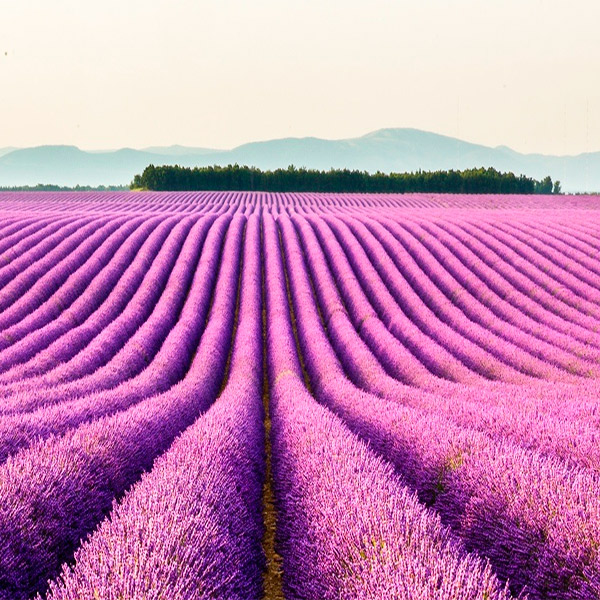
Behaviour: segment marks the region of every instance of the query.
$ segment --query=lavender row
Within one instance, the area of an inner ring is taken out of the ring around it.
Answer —
[[[59,260],[63,258],[97,228],[97,224],[90,218],[84,219],[70,220],[65,223],[57,223],[48,227],[48,231],[40,232],[39,242],[22,254],[18,254],[14,259],[0,269],[0,310],[4,310],[16,300],[20,298],[23,292]],[[19,244],[13,248],[15,252],[20,252]]]
[[[364,310],[353,298],[342,298],[338,295],[322,254],[318,251],[318,243],[311,231],[302,220],[295,220],[312,278],[321,314],[328,325],[329,338],[347,372],[358,385],[375,394],[393,400],[398,400],[416,407],[444,415],[458,424],[483,431],[497,440],[510,439],[527,448],[535,448],[545,453],[600,472],[600,455],[597,445],[599,423],[591,423],[589,418],[598,405],[590,399],[597,397],[597,388],[592,387],[585,398],[584,389],[565,386],[561,388],[542,386],[539,390],[537,399],[531,389],[508,385],[467,387],[430,380],[427,387],[436,395],[421,393],[417,390],[400,385],[388,376],[379,363],[389,367],[394,364],[396,347],[387,330],[382,327],[368,339],[368,349],[355,332],[356,328],[365,337],[364,327],[346,313],[345,307],[354,305]],[[568,409],[563,399],[561,408],[551,415],[544,409],[560,391],[567,395]],[[343,270],[337,281],[349,281],[352,276]],[[340,253],[330,264],[335,266],[340,260]],[[580,415],[573,415],[576,406],[580,406]],[[573,399],[573,394],[580,395],[581,399]],[[376,322],[376,317],[371,317],[370,322]]]
[[[355,296],[338,298],[335,287],[318,251],[318,244],[301,220],[296,220],[320,305],[321,312],[328,327],[330,339],[353,379],[370,391],[389,398],[399,398],[416,406],[439,412],[464,426],[480,429],[498,439],[511,438],[526,447],[536,448],[548,454],[600,471],[600,457],[597,447],[598,425],[589,422],[598,405],[589,402],[598,392],[592,387],[584,400],[586,388],[563,388],[568,400],[561,402],[560,410],[551,415],[543,414],[557,388],[541,388],[539,398],[530,398],[530,392],[517,386],[510,386],[466,388],[454,385],[442,386],[438,380],[432,388],[439,392],[444,391],[445,397],[420,394],[397,385],[387,377],[372,356],[364,349],[345,316],[345,306],[352,314],[354,308],[370,317],[368,321],[352,319],[354,327],[365,337],[365,324],[377,320],[367,312],[368,306],[364,298],[361,305]],[[396,348],[386,329],[380,328],[369,340],[371,349],[382,364],[393,372]],[[352,272],[338,270],[337,281],[343,285],[352,280]],[[331,267],[338,267],[343,257],[338,253],[329,255]],[[312,220],[313,226],[322,230],[324,226],[321,220]],[[331,244],[331,238],[324,235],[322,239]],[[580,415],[572,414],[579,405]],[[351,352],[344,353],[344,348],[352,348]],[[582,396],[582,402],[572,395]]]
[[[496,573],[516,591],[527,591],[531,598],[590,598],[599,592],[600,586],[597,548],[600,537],[598,522],[600,508],[597,501],[598,475],[583,469],[577,469],[567,462],[516,446],[508,441],[494,440],[473,430],[455,425],[448,419],[435,413],[412,409],[344,387],[341,381],[329,379],[337,389],[321,389],[320,395],[352,428],[398,468],[412,488],[417,490],[422,500],[433,507],[469,548],[489,558]]]
[[[45,405],[111,388],[138,374],[151,363],[167,335],[177,321],[192,282],[197,262],[211,224],[202,220],[194,224],[178,255],[170,257],[173,267],[170,273],[164,273],[163,277],[169,275],[163,288],[156,286],[157,282],[146,275],[147,286],[141,289],[118,319],[105,328],[84,351],[78,353],[72,360],[37,379],[30,379],[5,387],[5,395],[10,392],[13,397],[7,400],[30,410]],[[218,260],[222,239],[227,223],[223,222],[213,232],[205,261]],[[212,285],[202,290],[208,304]],[[151,302],[144,306],[144,292],[150,292]]]
[[[344,301],[338,292],[324,255],[314,232],[304,220],[294,218],[296,230],[285,216],[278,220],[287,249],[293,252],[294,262],[289,265],[290,269],[303,269],[304,265],[296,260],[304,252],[307,271],[310,272],[310,286],[308,278],[304,279],[305,286],[301,289],[296,285],[294,289],[297,294],[302,294],[304,301],[310,301],[314,303],[326,328],[333,347],[341,354],[346,347],[352,350],[343,354],[342,362],[346,371],[356,377],[356,383],[376,393],[406,394],[412,389],[408,386],[401,384],[387,374],[379,360],[357,333],[357,326],[362,331],[362,321],[353,321],[346,310]],[[390,354],[394,353],[398,344],[393,343],[395,338],[382,334],[386,331],[383,327],[380,332],[385,342],[392,344]],[[291,278],[296,281],[298,274],[294,273]],[[310,300],[313,286],[315,297]],[[374,314],[369,321],[378,319]]]
[[[573,379],[566,369],[558,368],[529,352],[527,341],[520,339],[520,346],[514,343],[517,340],[507,341],[506,334],[498,335],[469,318],[444,295],[431,279],[435,273],[441,271],[438,261],[430,261],[425,271],[419,270],[410,254],[405,251],[394,236],[383,230],[378,231],[379,236],[371,238],[365,224],[353,220],[351,230],[368,249],[371,257],[377,251],[374,261],[382,277],[393,290],[399,274],[403,276],[433,314],[444,323],[450,323],[451,329],[464,339],[463,344],[468,340],[495,359],[490,365],[488,373],[491,378],[515,382],[520,381],[510,371],[545,379],[566,380]],[[562,361],[575,360],[575,356],[569,355]],[[423,258],[423,246],[416,248]],[[459,344],[458,340],[449,343]],[[486,360],[483,355],[481,360]],[[557,350],[554,354],[561,352]]]
[[[26,218],[17,219],[13,222],[5,219],[2,220],[2,229],[3,235],[0,241],[0,264],[2,268],[18,258],[22,253],[49,234],[50,231],[54,231],[67,221],[63,219],[51,220],[31,218],[28,214]]]
[[[535,288],[523,280],[522,276],[513,272],[501,263],[501,259],[474,237],[470,238],[465,232],[457,228],[449,221],[438,220],[434,223],[420,223],[426,234],[438,238],[449,247],[467,268],[472,269],[492,292],[496,293],[526,317],[538,322],[570,337],[580,343],[597,346],[594,335],[576,320],[570,320],[561,315],[552,303],[540,302]],[[479,297],[485,298],[488,294],[483,289]],[[518,281],[512,278],[517,277]]]
[[[9,351],[7,359],[3,361],[4,353],[0,354],[0,366],[7,371],[0,375],[0,381],[7,383],[35,377],[51,370],[64,363],[63,372],[70,369],[69,361],[86,347],[100,333],[107,329],[100,349],[105,347],[112,331],[128,331],[125,327],[129,323],[131,333],[137,329],[153,308],[161,293],[192,224],[188,219],[177,223],[166,219],[149,238],[136,261],[130,265],[98,309],[80,324],[76,317],[85,306],[78,302],[73,308],[62,315],[58,337],[45,347],[45,340],[27,339],[16,345],[22,348],[23,364],[12,363]],[[102,287],[94,291],[100,301],[106,292]],[[45,382],[37,379],[40,386]],[[97,354],[98,348],[91,352]]]
[[[11,341],[10,346],[4,346],[0,353],[0,370],[6,370],[29,360],[59,337],[82,323],[106,301],[112,291],[125,276],[125,272],[135,262],[145,264],[143,245],[151,236],[159,224],[151,219],[136,225],[132,224],[133,230],[117,249],[109,248],[110,258],[106,264],[79,292],[68,304],[61,300],[54,304],[50,303],[42,310],[25,318],[20,323],[8,328],[0,339],[0,343],[8,337]]]
[[[389,330],[381,319],[362,286],[341,246],[323,219],[302,219],[294,218],[293,220],[300,235],[313,276],[315,290],[323,296],[321,311],[325,322],[328,324],[334,312],[348,314],[353,326],[375,355],[381,364],[393,377],[407,384],[424,388],[434,385],[441,385],[444,380],[437,377],[427,369],[429,362],[423,357],[434,355],[430,350],[434,347],[433,342],[425,343],[426,350],[419,344],[405,345]],[[339,299],[332,295],[323,288],[339,289]],[[363,253],[354,258],[357,262],[366,257]],[[324,297],[325,293],[330,296],[329,307]],[[369,275],[374,278],[372,271]]]
[[[480,228],[509,249],[516,260],[524,260],[535,269],[532,273],[537,283],[549,291],[563,302],[577,308],[588,314],[593,314],[598,317],[600,294],[597,286],[598,282],[594,281],[587,270],[579,268],[576,262],[565,258],[562,252],[552,251],[545,245],[536,240],[536,236],[529,234],[524,243],[524,235],[513,229],[508,229],[501,224],[480,223]]]
[[[55,406],[48,406],[31,413],[6,416],[0,419],[0,460],[29,445],[33,439],[43,438],[66,431],[88,421],[123,410],[148,397],[166,391],[182,379],[188,370],[203,331],[214,281],[219,271],[220,275],[215,291],[213,304],[210,315],[214,321],[221,313],[230,311],[235,299],[236,275],[239,263],[239,242],[243,229],[243,218],[235,217],[228,233],[226,243],[221,257],[221,245],[229,220],[215,223],[209,232],[207,239],[207,251],[201,260],[180,318],[175,326],[169,333],[153,361],[137,377],[127,380],[116,388],[85,395],[75,400],[64,400]],[[220,271],[217,266],[222,257]]]
[[[377,356],[378,360],[397,377],[404,381],[399,365],[401,353],[389,334],[382,329],[383,324],[379,324],[377,334],[370,331],[378,320],[371,307],[369,300],[360,289],[348,291],[352,295],[343,299],[352,317],[354,326],[361,332],[361,336],[366,337],[371,349]],[[328,229],[324,219],[310,219],[311,223],[323,244],[331,267],[335,272],[336,281],[341,288],[347,291],[349,278],[354,276],[345,256],[338,242]],[[355,254],[354,262],[357,267],[359,278],[354,280],[358,283],[354,288],[360,288],[359,282],[363,282],[365,278],[363,274],[370,272],[366,253]],[[339,237],[353,238],[353,232],[347,228],[343,228],[339,224],[336,228]],[[408,270],[410,280],[414,281],[419,276],[409,272],[408,260],[402,260],[401,264],[402,268]],[[304,247],[309,251],[315,251],[316,242],[305,242]],[[430,278],[434,281],[436,265],[434,263],[428,273]],[[433,346],[431,341],[424,339],[421,345],[428,346]],[[537,365],[538,371],[543,368],[543,373],[548,374],[545,365]],[[371,299],[377,305],[377,297],[371,294]],[[517,352],[515,359],[517,366],[519,358],[523,360]],[[308,262],[312,266],[315,260],[311,258]],[[421,279],[427,279],[427,275],[421,274]],[[570,356],[571,361],[575,360],[575,356]],[[355,304],[360,303],[360,311]],[[430,293],[432,286],[425,292]],[[373,279],[372,267],[370,278]],[[439,387],[439,381],[434,384]],[[375,321],[369,323],[374,317]],[[568,366],[572,368],[572,362]],[[452,319],[453,324],[457,321]]]
[[[543,374],[545,370],[544,362],[575,374],[589,376],[593,374],[600,355],[594,354],[591,361],[580,358],[576,352],[584,352],[588,349],[582,344],[574,346],[574,340],[565,336],[559,337],[560,346],[554,343],[553,330],[536,325],[539,333],[537,338],[520,328],[520,320],[516,316],[514,325],[499,320],[497,315],[484,309],[477,296],[463,295],[452,269],[444,270],[446,255],[431,255],[427,246],[432,244],[431,238],[424,238],[417,243],[404,229],[390,222],[390,232],[375,224],[373,226],[381,236],[398,245],[399,239],[423,271],[421,278],[425,280],[431,279],[433,286],[429,286],[428,292],[435,292],[441,302],[446,302],[448,318],[455,319],[455,314],[462,312],[477,324],[480,332],[488,332],[488,346],[497,346],[506,347],[505,355],[509,357],[514,350],[521,361],[530,354],[526,360],[531,363],[531,369]],[[459,272],[464,276],[468,274],[458,268]],[[412,281],[418,281],[416,276]]]
[[[552,222],[543,222],[536,225],[535,230],[542,230],[565,243],[571,251],[577,251],[580,257],[583,255],[586,265],[592,265],[593,272],[598,272],[598,267],[593,260],[600,248],[600,241],[583,228],[578,227],[576,223],[571,223],[567,225],[561,222],[556,223]]]
[[[494,267],[519,291],[534,298],[536,302],[562,319],[573,323],[582,328],[591,329],[598,325],[597,319],[580,311],[573,305],[563,301],[555,295],[558,291],[558,286],[549,286],[542,276],[536,272],[534,266],[525,261],[505,246],[496,241],[494,237],[482,231],[478,227],[456,224],[444,223],[445,228],[456,231],[455,227],[460,230],[461,241],[474,250],[481,260],[488,264],[492,257],[501,257],[501,261],[496,260]],[[486,248],[482,252],[481,248]]]
[[[0,330],[5,342],[15,339],[7,329],[14,325],[21,325],[25,319],[40,319],[32,323],[33,330],[45,323],[44,319],[58,314],[78,297],[98,271],[106,265],[118,247],[131,232],[136,223],[129,223],[124,219],[108,220],[74,250],[51,268],[30,287],[17,301],[0,313]],[[39,315],[45,311],[49,316]]]
[[[388,225],[397,238],[409,245],[411,237],[419,240],[419,244],[426,248],[437,262],[445,267],[449,274],[456,279],[458,286],[454,287],[451,283],[445,283],[440,277],[439,284],[448,298],[462,310],[480,320],[483,326],[490,328],[500,335],[511,334],[514,326],[517,337],[519,330],[565,351],[585,357],[592,361],[597,361],[599,357],[598,352],[577,341],[571,336],[559,331],[512,305],[507,299],[514,295],[515,289],[496,275],[493,270],[474,257],[466,247],[439,229],[432,235],[424,235],[421,229],[404,222],[403,227]],[[538,343],[538,352],[544,352],[544,346]],[[531,346],[531,337],[526,343]],[[471,298],[475,298],[477,302],[473,303]]]
[[[378,276],[395,301],[395,312],[401,310],[431,339],[441,345],[466,367],[488,379],[499,379],[505,381],[521,382],[527,379],[527,374],[520,371],[485,347],[484,336],[479,332],[474,332],[467,327],[461,327],[461,315],[456,315],[451,319],[447,314],[447,307],[431,306],[420,296],[424,294],[421,283],[420,295],[412,286],[416,284],[413,279],[409,280],[399,269],[398,257],[387,255],[388,248],[381,245],[379,241],[371,236],[365,226],[359,222],[351,222],[348,226],[351,231],[344,236],[340,235],[338,223],[331,223],[332,229],[338,233],[338,238],[342,244],[356,244],[362,247],[363,253],[367,255]],[[365,262],[355,262],[353,266],[359,269],[364,268]]]
[[[20,219],[16,217],[10,218],[4,217],[0,225],[0,244],[3,244],[4,240],[9,236],[23,228],[28,226],[36,222],[36,219],[31,217],[27,219]]]
[[[404,305],[400,307],[369,259],[365,251],[352,234],[340,234],[338,239],[356,276],[357,280],[385,325],[403,346],[407,347],[427,369],[437,376],[451,380],[474,383],[483,380],[482,376],[473,371],[456,356],[452,348],[442,344],[427,330],[423,331],[419,324],[412,321],[410,313]],[[358,318],[366,327],[369,322],[362,313]],[[419,304],[415,304],[418,311]]]
[[[597,498],[598,476],[587,471],[508,443],[495,441],[478,432],[457,426],[441,416],[381,399],[358,389],[348,381],[320,323],[315,303],[307,301],[311,292],[300,249],[283,226],[282,231],[294,307],[296,311],[299,339],[310,378],[319,399],[341,416],[350,427],[393,463],[424,501],[432,505],[461,538],[468,549],[475,550],[489,558],[496,573],[510,583],[512,590],[529,592],[531,598],[561,597],[566,599],[590,597],[600,589],[600,573],[597,549],[600,538],[600,504]],[[579,533],[573,536],[574,526]]]
[[[566,271],[596,289],[596,303],[600,284],[600,266],[592,258],[594,250],[593,246],[579,244],[572,234],[566,236],[545,227],[543,223],[536,227],[529,223],[522,223],[501,224],[503,230],[511,236],[518,236],[521,241],[525,241],[535,250],[551,261],[560,260],[560,271]]]
[[[249,220],[246,230],[238,329],[235,337],[229,381],[223,393],[207,413],[190,426],[113,511],[110,516],[76,554],[74,568],[65,567],[59,580],[50,586],[49,600],[67,600],[98,595],[106,600],[137,597],[153,600],[166,597],[189,598],[207,597],[228,600],[258,600],[262,595],[262,566],[264,562],[261,545],[262,532],[261,496],[264,473],[264,439],[261,391],[262,382],[261,293],[260,224],[255,216]]]
[[[392,597],[428,599],[509,598],[483,562],[465,552],[434,515],[423,508],[386,463],[376,456],[345,427],[340,420],[315,402],[306,391],[294,343],[276,228],[268,215],[264,220],[267,281],[268,346],[274,476],[277,501],[279,550],[283,557],[284,585],[287,598],[310,600],[375,598]]]
[[[219,282],[229,280],[218,287],[221,291],[213,306],[200,345],[197,349],[191,366],[184,380],[166,392],[143,401],[129,409],[78,427],[62,437],[42,441],[10,458],[0,469],[0,598],[18,600],[44,590],[49,579],[57,575],[63,562],[70,561],[80,542],[109,512],[113,499],[122,495],[172,442],[177,435],[191,424],[214,400],[222,380],[231,342],[236,293],[232,297],[229,279],[236,283],[239,263],[239,236],[233,236],[229,245],[232,249],[231,265],[224,264]]]
[[[273,194],[257,192],[148,192],[132,194],[128,192],[52,193],[14,193],[1,194],[4,213],[8,216],[22,215],[33,208],[43,213],[61,215],[66,213],[93,214],[110,212],[122,214],[153,214],[207,212],[221,206],[241,205],[250,199],[272,210],[279,208],[285,210],[293,208],[317,212],[345,211],[357,213],[361,211],[385,210],[389,212],[413,210],[462,210],[493,209],[497,212],[504,211],[529,211],[540,214],[547,212],[562,213],[589,213],[598,208],[597,196],[541,196],[450,194],[348,194],[313,193]]]
[[[472,388],[452,384],[444,385],[438,381],[429,383],[429,389],[436,391],[436,395],[427,394],[399,385],[387,375],[378,363],[379,359],[387,368],[394,357],[395,346],[384,328],[380,329],[369,345],[375,356],[371,355],[353,329],[356,325],[364,337],[364,330],[359,323],[350,324],[350,319],[345,312],[344,304],[337,294],[331,277],[318,250],[318,244],[308,228],[297,220],[297,225],[306,255],[308,268],[311,272],[320,310],[328,326],[329,338],[345,368],[354,381],[368,391],[392,400],[398,400],[419,408],[444,415],[458,424],[483,431],[497,440],[511,439],[527,448],[535,448],[545,453],[600,472],[600,454],[597,447],[598,425],[590,423],[590,413],[594,406],[569,397],[568,402],[572,411],[578,403],[581,408],[581,415],[575,418],[563,407],[554,415],[544,414],[544,408],[551,400],[551,394],[557,390],[542,389],[543,397],[531,398],[527,389],[517,386],[479,386]],[[566,388],[565,393],[581,395],[582,389]],[[589,400],[598,390],[590,390]],[[347,281],[351,278],[347,274],[342,280]]]
[[[449,220],[436,220],[435,223],[420,222],[419,226],[425,230],[426,235],[430,234],[437,238],[450,240],[452,249],[464,264],[478,275],[490,289],[497,293],[523,314],[575,339],[586,344],[593,344],[595,339],[589,330],[582,326],[577,318],[573,319],[566,315],[546,296],[540,297],[539,291],[519,273],[516,273],[486,246],[476,238],[468,235]]]

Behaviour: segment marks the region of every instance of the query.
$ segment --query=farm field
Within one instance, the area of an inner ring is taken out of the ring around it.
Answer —
[[[0,193],[0,600],[290,599],[583,600],[600,599],[600,199],[596,196],[388,195],[222,192],[14,193]]]

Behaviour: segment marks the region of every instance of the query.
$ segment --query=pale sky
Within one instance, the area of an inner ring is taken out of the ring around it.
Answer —
[[[178,144],[226,149],[245,142],[291,136],[315,136],[333,139],[355,137],[383,127],[415,127],[492,146],[504,144],[520,151],[562,154],[600,150],[600,3],[596,0],[246,0],[0,0],[0,147],[71,143],[89,149]]]

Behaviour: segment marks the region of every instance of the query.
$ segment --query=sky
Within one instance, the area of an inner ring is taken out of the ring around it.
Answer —
[[[492,146],[506,145],[524,153],[569,154],[600,150],[600,3],[594,0],[255,0],[0,0],[0,147],[71,143],[87,150],[176,144],[213,148],[230,148],[246,142],[284,137],[316,136],[331,139],[356,137],[380,128],[409,126]]]

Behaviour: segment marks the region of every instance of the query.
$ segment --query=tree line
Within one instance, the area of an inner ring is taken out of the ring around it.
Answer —
[[[74,192],[95,191],[123,191],[129,189],[129,187],[125,185],[104,185],[92,186],[86,185],[64,186],[53,184],[37,184],[35,185],[9,186],[1,186],[0,191],[9,191],[13,192],[20,191],[34,191],[47,192],[70,191]]]
[[[257,168],[232,164],[225,166],[189,167],[148,165],[142,174],[135,175],[130,187],[134,189],[143,189],[160,191],[223,190],[288,192],[328,192],[395,193],[418,192],[525,194],[543,194],[560,193],[560,181],[554,181],[548,176],[539,181],[524,175],[517,176],[511,172],[502,173],[493,168],[478,168],[462,170],[419,171],[408,173],[369,173],[365,171],[342,169],[332,169],[328,171],[300,168],[291,165],[287,168],[263,171]]]

